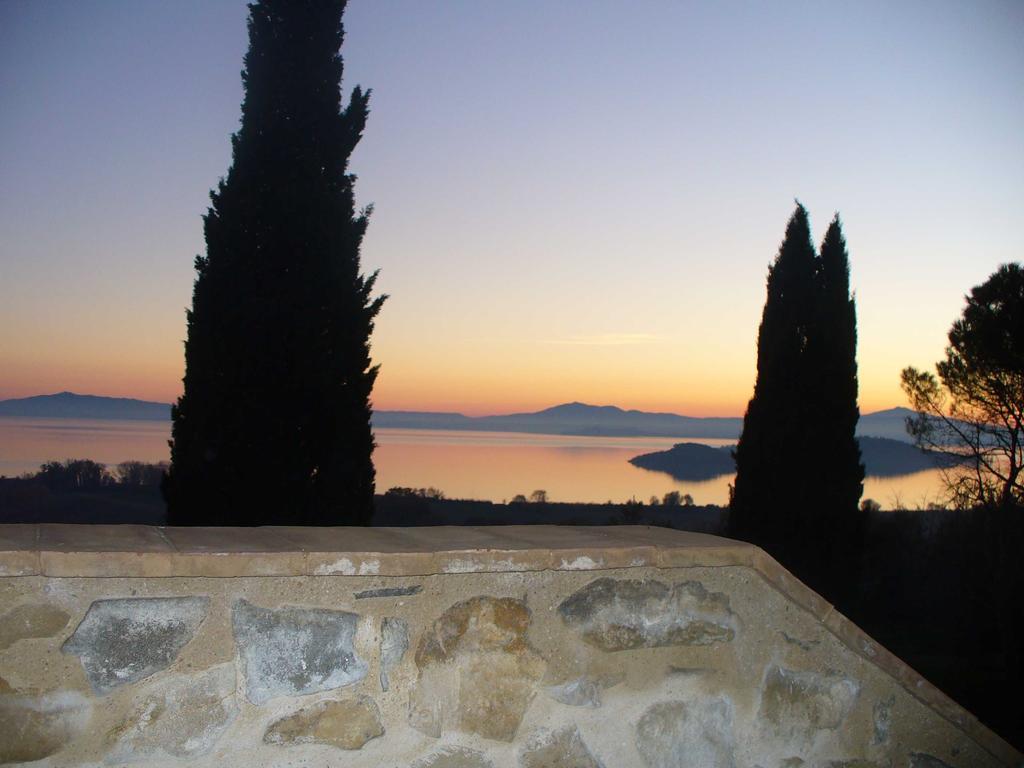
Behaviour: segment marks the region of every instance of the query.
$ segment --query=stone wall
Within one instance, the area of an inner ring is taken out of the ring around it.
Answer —
[[[546,527],[397,529],[179,529],[0,525],[0,763],[48,766],[141,764],[157,766],[372,766],[426,768],[683,768],[981,768],[1022,763],[1019,754],[857,629],[757,548],[719,538],[643,527],[590,528]]]

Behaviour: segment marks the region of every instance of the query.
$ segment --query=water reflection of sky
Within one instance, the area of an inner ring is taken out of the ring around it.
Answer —
[[[455,444],[464,445],[566,448],[575,450],[592,449],[625,448],[640,451],[664,450],[688,438],[668,437],[630,437],[559,435],[509,432],[489,432],[462,430],[429,430],[386,428],[375,430],[379,442],[413,444]],[[730,445],[736,441],[728,439],[706,439],[700,438],[692,441],[714,446]]]
[[[449,498],[471,498],[501,501],[544,488],[553,501],[593,502],[643,500],[675,490],[690,494],[698,504],[726,504],[732,474],[701,481],[678,481],[665,474],[644,470],[629,464],[629,459],[641,453],[667,449],[679,441],[698,442],[713,446],[731,445],[733,440],[633,437],[599,437],[435,430],[378,429],[375,457],[378,489],[382,491],[394,486],[441,488]],[[46,460],[88,457],[110,466],[129,459],[152,462],[168,460],[169,422],[161,422],[0,418],[0,474],[14,476],[35,470]],[[941,484],[937,469],[904,476],[866,479],[864,497],[876,499],[885,509],[901,504],[913,508],[938,500]]]
[[[148,462],[166,461],[170,457],[167,442],[170,436],[170,423],[161,421],[43,419],[0,418],[0,474],[14,476],[37,470],[39,465],[47,461],[74,458],[89,458],[112,466],[130,458]]]
[[[378,448],[375,457],[380,490],[393,486],[441,488],[450,498],[478,498],[500,501],[544,488],[553,501],[603,502],[636,499],[646,501],[674,490],[690,494],[698,504],[726,504],[733,473],[701,481],[677,481],[667,474],[645,470],[629,464],[629,459],[641,453],[666,449],[681,441],[697,442],[717,447],[734,444],[734,439],[581,437],[526,434],[384,429],[377,432]],[[876,499],[886,508],[901,503],[914,508],[937,500],[941,482],[937,469],[904,476],[866,479],[864,497]]]

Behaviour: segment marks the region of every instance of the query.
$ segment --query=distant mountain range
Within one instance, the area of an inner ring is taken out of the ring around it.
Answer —
[[[373,415],[374,426],[380,428],[485,431],[587,436],[624,437],[660,437],[737,439],[742,429],[742,419],[737,417],[692,417],[669,413],[654,413],[623,409],[613,406],[596,406],[573,402],[552,407],[539,412],[477,417],[471,417],[458,413],[403,411],[376,411]],[[170,404],[122,398],[112,398],[63,392],[58,394],[0,401],[0,417],[165,420],[170,417]],[[894,408],[861,416],[858,435],[911,442],[904,428],[905,418],[913,412],[905,408]]]
[[[574,402],[555,406],[538,412],[492,416],[470,417],[456,413],[441,413],[394,411],[379,411],[374,413],[374,425],[378,427],[537,433],[565,435],[630,437],[639,436],[729,438],[738,436],[742,425],[742,419],[727,417],[697,418],[668,413],[652,413],[633,410],[628,411],[614,406],[596,406]]]
[[[116,398],[61,392],[61,393],[0,401],[0,417],[47,418],[142,420],[170,420],[170,404],[125,398]]]
[[[642,437],[675,437],[737,439],[742,431],[742,417],[692,417],[669,413],[654,413],[623,409],[613,406],[596,406],[575,402],[556,406],[537,412],[496,416],[470,417],[457,413],[398,411],[378,411],[374,413],[374,426],[391,428],[515,432],[587,436]],[[904,420],[914,412],[905,408],[894,408],[860,416],[858,435],[886,438],[911,443],[911,439],[906,433]]]
[[[713,447],[696,443],[678,443],[670,449],[641,455],[630,459],[630,463],[644,469],[663,472],[680,481],[701,481],[735,473],[735,465],[731,452],[736,446]],[[911,444],[886,438],[860,436],[859,441],[867,476],[892,477],[940,467],[947,468],[964,461],[964,457],[948,453],[926,452]]]

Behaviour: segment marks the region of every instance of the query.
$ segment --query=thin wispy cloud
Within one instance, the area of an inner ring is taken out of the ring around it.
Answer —
[[[585,335],[577,335],[560,338],[543,340],[544,344],[583,346],[626,346],[654,344],[663,341],[663,337],[655,334],[635,333],[607,333],[609,334]]]

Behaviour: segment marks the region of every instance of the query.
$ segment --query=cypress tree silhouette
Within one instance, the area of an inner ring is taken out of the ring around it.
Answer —
[[[832,600],[845,597],[845,586],[855,580],[862,514],[857,509],[864,473],[854,432],[858,421],[855,305],[850,295],[848,257],[838,216],[830,226],[818,258],[812,245],[807,210],[798,203],[767,280],[767,297],[758,337],[757,379],[736,451],[737,472],[728,527],[730,535],[758,544]]]
[[[858,396],[856,307],[849,286],[849,258],[838,213],[828,228],[820,250],[821,314],[821,392],[824,405],[820,427],[830,435],[825,438],[828,449],[823,486],[828,508],[839,514],[855,513],[863,490],[864,469],[855,433],[859,417]]]
[[[729,518],[729,535],[757,543],[777,557],[781,556],[797,528],[802,513],[793,505],[806,497],[807,423],[802,417],[807,395],[807,351],[816,315],[815,286],[816,258],[806,209],[799,203],[788,223],[785,236],[767,277],[767,297],[758,334],[757,375],[754,394],[748,405],[735,455],[737,471]]]
[[[864,468],[855,432],[859,418],[856,352],[857,339],[855,302],[851,296],[849,281],[849,259],[838,213],[831,222],[821,245],[818,274],[819,331],[811,351],[813,374],[817,379],[813,401],[816,412],[810,415],[810,446],[819,448],[811,454],[809,469],[814,486],[808,501],[807,529],[810,546],[803,558],[808,564],[808,578],[813,578],[818,588],[837,604],[844,604],[852,594],[852,586],[857,584],[865,515],[857,508],[863,491]]]
[[[367,522],[372,512],[375,475],[369,399],[378,369],[370,361],[369,338],[384,297],[371,298],[376,273],[366,277],[360,271],[360,248],[370,210],[356,213],[348,160],[366,125],[369,92],[356,87],[343,110],[340,95],[344,0],[261,0],[250,5],[241,128],[232,138],[233,162],[226,178],[221,180],[204,221],[207,253],[195,259],[196,276],[185,351],[184,394],[173,409],[172,465],[163,485],[170,525],[349,524]]]

